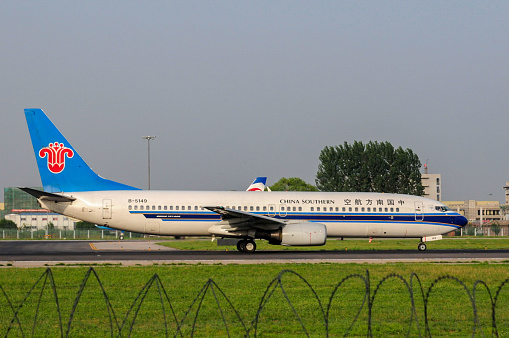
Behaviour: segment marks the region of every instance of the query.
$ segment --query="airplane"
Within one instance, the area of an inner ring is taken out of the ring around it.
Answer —
[[[246,191],[264,191],[266,187],[266,185],[267,177],[257,177],[253,182],[248,188]]]
[[[19,188],[36,197],[41,207],[63,215],[115,229],[154,235],[183,236],[209,236],[213,238],[238,238],[237,250],[241,252],[255,252],[257,239],[267,240],[269,244],[288,246],[320,246],[325,244],[328,237],[345,238],[419,238],[418,250],[426,251],[426,242],[442,239],[442,235],[467,225],[467,219],[438,201],[418,196],[396,194],[357,192],[287,192],[255,193],[244,191],[171,191],[144,190],[100,177],[92,170],[41,109],[25,109],[25,115],[44,191],[21,187]]]

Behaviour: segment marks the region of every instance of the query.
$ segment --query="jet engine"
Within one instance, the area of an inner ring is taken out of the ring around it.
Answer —
[[[269,244],[291,246],[320,246],[325,244],[327,236],[327,230],[325,224],[318,223],[304,222],[306,223],[288,224],[274,231],[257,230],[256,234],[256,238],[264,239],[269,241]]]

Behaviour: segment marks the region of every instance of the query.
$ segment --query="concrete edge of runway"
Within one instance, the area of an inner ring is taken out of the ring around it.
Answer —
[[[173,265],[217,265],[238,264],[236,265],[253,264],[347,264],[351,263],[362,264],[410,263],[438,263],[461,264],[479,264],[487,262],[494,263],[505,263],[508,259],[500,258],[485,258],[481,259],[463,258],[451,258],[447,259],[441,258],[430,258],[428,259],[326,259],[293,259],[271,260],[127,260],[95,261],[0,261],[0,268],[39,268],[43,267],[47,268],[72,267],[116,267],[156,266]]]

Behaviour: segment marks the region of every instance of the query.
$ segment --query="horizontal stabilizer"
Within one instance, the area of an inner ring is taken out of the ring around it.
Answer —
[[[19,187],[20,190],[24,191],[40,200],[48,201],[61,202],[71,202],[77,199],[76,198],[57,194],[51,193],[46,192],[35,189],[24,187]]]

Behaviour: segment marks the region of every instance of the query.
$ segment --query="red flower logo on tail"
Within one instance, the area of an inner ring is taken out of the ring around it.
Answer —
[[[63,171],[65,167],[65,156],[71,158],[75,155],[72,149],[65,147],[63,143],[53,142],[55,143],[50,143],[48,147],[44,147],[39,151],[39,155],[42,159],[47,156],[47,165],[50,172],[57,174]]]

